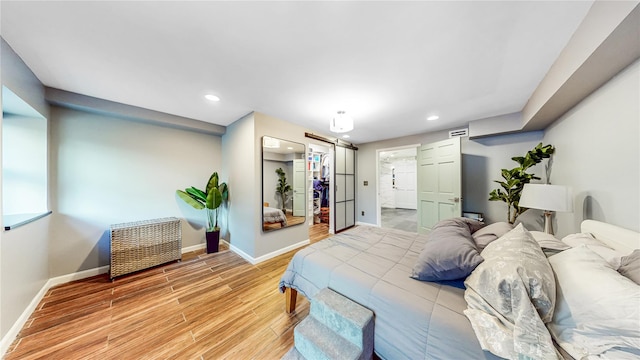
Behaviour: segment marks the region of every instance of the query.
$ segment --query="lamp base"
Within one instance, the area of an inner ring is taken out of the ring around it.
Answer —
[[[550,211],[545,211],[544,214],[544,232],[552,235],[554,234],[552,226],[552,212]]]

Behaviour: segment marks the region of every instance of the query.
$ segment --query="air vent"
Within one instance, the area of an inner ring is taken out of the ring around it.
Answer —
[[[461,129],[453,130],[449,131],[449,138],[460,137],[468,137],[468,128],[463,128],[465,129]]]

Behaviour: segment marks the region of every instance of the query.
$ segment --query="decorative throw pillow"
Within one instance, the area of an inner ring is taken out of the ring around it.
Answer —
[[[570,234],[564,237],[561,241],[572,247],[577,247],[584,245],[603,258],[616,270],[620,265],[620,261],[622,254],[613,249],[603,242],[594,238],[590,233],[576,233],[574,234]]]
[[[589,358],[610,351],[637,351],[640,347],[640,294],[640,286],[617,272],[608,262],[585,245],[582,245],[559,253],[548,258],[556,275],[558,288],[557,295],[557,305],[553,320],[549,325],[549,329],[558,344],[576,359]]]
[[[514,223],[514,226],[521,224],[529,231],[544,231],[544,211],[536,209],[528,209],[517,217]]]
[[[481,251],[490,243],[494,241],[508,232],[513,229],[513,226],[507,222],[497,222],[486,226],[472,233],[472,237],[477,246],[479,251]]]
[[[429,281],[455,280],[468,276],[478,264],[483,261],[471,237],[471,228],[478,226],[477,221],[469,219],[457,218],[442,221],[435,225],[429,235],[424,247],[413,268],[411,277],[418,280]]]
[[[630,255],[622,257],[618,271],[621,274],[635,282],[635,283],[640,285],[640,249],[635,249]]]
[[[464,312],[470,321],[482,348],[504,358],[525,358],[544,359],[557,358],[557,353],[550,335],[544,324],[552,319],[555,302],[556,290],[553,272],[546,257],[537,243],[526,229],[521,224],[486,247],[483,252],[484,262],[477,267],[465,281],[466,288],[464,297],[469,307]]]

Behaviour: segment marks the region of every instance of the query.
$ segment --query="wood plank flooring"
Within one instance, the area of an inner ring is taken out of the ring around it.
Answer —
[[[23,328],[5,356],[6,360],[23,359],[279,359],[293,346],[293,327],[309,313],[309,302],[299,294],[297,310],[290,315],[284,312],[284,295],[279,293],[277,287],[279,280],[294,252],[287,253],[256,265],[250,264],[221,244],[221,251],[215,254],[197,253],[185,253],[181,262],[168,264],[118,278],[113,283],[106,274],[60,285],[49,290]],[[328,236],[326,223],[310,227],[310,241],[315,242]]]

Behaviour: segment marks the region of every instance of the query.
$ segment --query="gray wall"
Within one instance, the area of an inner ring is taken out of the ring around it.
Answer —
[[[499,185],[492,181],[500,179],[501,168],[512,168],[517,165],[510,157],[523,155],[539,143],[542,139],[542,131],[517,134],[496,136],[472,140],[465,138],[461,139],[462,165],[462,183],[463,211],[479,212],[483,213],[487,222],[507,221],[506,210],[506,204],[502,202],[488,202],[489,192]],[[357,203],[358,209],[357,214],[359,222],[373,224],[377,224],[376,191],[377,176],[376,171],[376,150],[398,147],[416,144],[425,144],[442,140],[448,139],[448,131],[429,133],[358,145]],[[543,169],[538,166],[529,171],[539,175],[544,173]],[[368,181],[368,186],[363,185],[363,181]],[[361,211],[365,211],[365,215],[361,216]]]
[[[225,155],[223,159],[223,171],[228,180],[229,190],[228,217],[228,231],[223,235],[232,246],[250,256],[255,258],[255,242],[261,230],[261,222],[262,206],[260,184],[259,180],[260,174],[260,144],[255,135],[254,122],[254,114],[251,113],[229,125],[225,134],[222,139],[222,149]]]
[[[262,136],[271,136],[297,143],[306,144],[310,141],[305,137],[305,133],[309,130],[294,124],[260,113],[254,113],[255,119],[255,136],[254,143],[257,149],[257,175],[254,187],[261,190],[262,165],[260,160],[261,144]],[[254,257],[259,257],[299,243],[309,239],[309,228],[304,224],[293,226],[280,230],[262,233],[262,209],[257,207],[256,211],[258,220],[253,222],[258,229],[255,244],[255,252]],[[262,204],[259,192],[258,197],[253,200],[256,205],[261,206]],[[305,145],[305,152],[308,150]],[[292,177],[289,178],[292,184]]]
[[[557,146],[559,150],[554,157],[553,170],[551,178],[552,183],[572,186],[574,194],[574,213],[557,213],[559,236],[578,231],[580,222],[584,219],[593,219],[607,222],[636,231],[640,231],[640,84],[640,60],[638,60],[584,100],[559,119],[545,131],[544,140]]]
[[[492,181],[500,179],[500,168],[512,168],[517,164],[509,158],[524,154],[540,142],[553,145],[557,148],[552,162],[551,183],[572,186],[574,193],[574,213],[556,213],[557,222],[555,229],[558,237],[579,231],[581,221],[585,219],[600,220],[637,231],[640,230],[640,102],[640,60],[630,66],[573,108],[544,131],[487,137],[473,140],[462,139],[463,210],[484,213],[487,222],[506,221],[506,205],[502,202],[488,202],[488,193],[499,185]],[[406,137],[359,145],[358,158],[358,222],[376,224],[376,149],[391,148],[406,145],[438,141],[448,137],[445,132]],[[530,170],[544,180],[544,162]],[[363,186],[363,180],[369,180],[369,186]],[[363,209],[366,216],[359,215]]]
[[[5,342],[13,340],[4,338],[9,330],[49,278],[48,268],[49,238],[50,232],[49,228],[50,218],[47,217],[13,230],[0,232],[0,335]],[[49,108],[44,98],[44,88],[40,82],[5,41],[1,38],[0,42],[2,58],[1,64],[2,84],[7,87],[46,118],[49,118]],[[0,145],[0,160],[2,152]],[[0,209],[0,220],[2,214]]]
[[[204,243],[204,212],[192,208],[176,197],[175,190],[193,186],[203,189],[212,172],[221,170],[221,138],[217,136],[122,119],[52,106],[51,119],[51,169],[52,217],[50,261],[50,276],[54,277],[79,271],[109,265],[109,224],[120,223],[174,216],[186,220],[182,224],[183,248]]]

